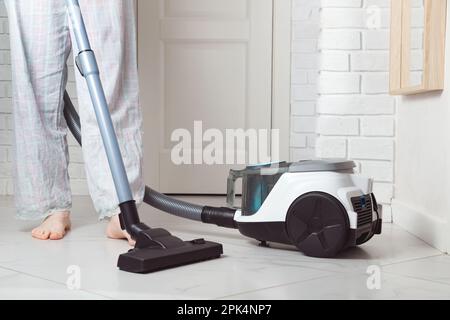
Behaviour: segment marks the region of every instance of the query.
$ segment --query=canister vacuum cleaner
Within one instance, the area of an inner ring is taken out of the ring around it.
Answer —
[[[146,187],[144,201],[151,206],[178,217],[238,230],[245,236],[258,240],[265,245],[270,242],[292,245],[310,257],[331,258],[347,248],[365,243],[382,230],[382,212],[372,192],[372,180],[354,174],[355,163],[348,161],[303,161],[296,163],[282,162],[248,167],[240,171],[231,170],[228,180],[227,207],[220,208],[196,205],[172,198]],[[141,222],[132,194],[100,77],[95,55],[90,46],[78,0],[66,0],[79,52],[76,58],[76,64],[81,74],[86,80],[112,174],[121,212],[119,216],[122,229],[127,231],[136,242],[135,248],[119,256],[118,269],[136,273],[147,273],[220,257],[223,253],[223,245],[201,239],[183,241],[161,228],[151,228]],[[64,98],[65,103],[64,114],[69,128],[77,141],[82,144],[81,129],[79,117],[67,93]],[[242,207],[235,206],[235,187],[238,180],[242,180]]]

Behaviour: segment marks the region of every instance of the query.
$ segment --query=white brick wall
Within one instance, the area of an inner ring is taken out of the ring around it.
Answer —
[[[319,97],[317,103],[318,125],[317,156],[327,158],[349,158],[358,162],[360,170],[363,174],[374,177],[376,181],[374,188],[380,202],[389,205],[393,196],[395,132],[395,98],[388,96],[389,40],[389,11],[390,1],[382,0],[321,0],[321,34],[319,43],[320,55],[318,86]]]
[[[6,10],[4,6],[3,0],[0,0],[0,195],[13,195],[12,164],[12,118],[11,114],[12,110],[11,101],[11,68],[10,61],[8,25]],[[69,172],[71,177],[72,191],[74,195],[87,195],[88,191],[85,179],[85,175],[81,150],[71,136],[69,140],[71,162]],[[70,67],[68,90],[72,97],[76,97],[73,68]],[[71,58],[68,64],[73,65]],[[77,102],[75,98],[74,102]]]
[[[315,156],[323,158],[351,158],[357,162],[360,171],[364,174],[376,178],[375,189],[380,202],[387,204],[385,209],[388,217],[390,210],[389,205],[393,196],[394,170],[395,99],[388,95],[389,37],[389,0],[321,0],[294,0],[293,72],[292,135],[291,141],[292,161]],[[307,76],[312,73],[319,74],[318,78],[309,83]],[[416,47],[421,47],[420,33],[414,42]],[[321,30],[317,34],[318,24]],[[312,55],[318,56],[317,61]],[[317,42],[318,48],[313,47]],[[308,140],[315,141],[309,144]]]
[[[12,166],[11,151],[12,138],[11,123],[11,72],[9,48],[9,37],[6,10],[2,0],[0,0],[0,195],[12,194],[13,190],[11,164]]]
[[[318,43],[320,32],[320,0],[293,0],[293,8],[292,71],[292,93],[291,116],[292,122],[291,145],[291,160],[295,161],[314,157],[317,133],[317,118],[316,107],[318,95],[318,85],[317,83],[319,66]],[[342,62],[345,57],[331,54],[328,57],[330,67],[334,68]],[[334,63],[337,59],[339,63]]]

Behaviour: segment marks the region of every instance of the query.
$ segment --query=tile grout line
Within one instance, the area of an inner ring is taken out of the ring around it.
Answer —
[[[267,287],[259,289],[247,291],[231,295],[215,298],[217,300],[221,299],[225,299],[243,294],[255,293],[256,292],[292,285],[320,279],[330,278],[336,275],[342,276],[348,273],[344,271],[330,270],[301,266],[303,268],[318,271],[322,271],[334,273],[335,274],[320,277],[316,277],[311,279],[296,281],[288,283],[277,285]],[[404,278],[420,280],[428,282],[450,286],[449,283],[431,280],[417,277],[413,277],[384,271],[383,272],[392,276],[398,276]],[[430,258],[442,256],[444,254],[438,254],[434,255],[406,260],[399,262],[389,263],[391,264],[380,265],[381,267],[385,267],[403,263],[428,259]]]
[[[348,272],[344,270],[331,270],[319,267],[309,266],[300,266],[301,268],[331,273],[330,275],[326,275],[305,280],[300,280],[288,283],[275,285],[257,289],[242,292],[211,299],[224,299],[224,298],[237,296],[243,294],[262,291],[280,287],[322,279],[330,278],[334,276],[340,277]],[[380,263],[380,267],[387,267],[420,260],[424,260],[445,255],[445,254],[437,254],[426,255],[422,257],[414,258],[393,262],[386,261],[386,264]],[[33,275],[28,273],[19,271],[5,267],[0,265],[0,269],[8,270],[17,274],[21,274],[60,285],[64,286],[64,282],[60,282]],[[393,276],[397,276],[408,279],[416,279],[438,284],[450,285],[448,283],[403,275],[390,272],[386,272],[387,275]],[[237,244],[232,241],[223,241],[232,246],[236,246],[239,251],[242,248],[249,248],[254,246],[247,243]],[[96,296],[115,300],[115,298],[93,292],[83,289],[81,291]],[[423,242],[421,239],[394,224],[391,224],[403,232],[405,232],[409,235]],[[180,230],[180,232],[186,232],[190,234],[196,233],[192,231],[186,231]],[[97,239],[91,239],[88,241],[97,241]],[[430,246],[424,242],[428,246]]]
[[[432,280],[420,277],[404,275],[396,273],[385,271],[383,271],[384,273],[389,275],[392,276],[399,277],[407,279],[411,279],[418,280],[435,284],[439,284],[443,285],[448,286],[450,287],[450,283],[441,281]]]
[[[442,256],[446,256],[446,255],[442,253],[443,254],[439,254],[427,256],[414,258],[401,261],[389,263],[387,264],[381,264],[382,267],[386,267],[393,266],[399,264],[406,263],[423,260],[433,258]]]
[[[6,270],[12,272],[19,275],[24,275],[32,278],[41,280],[55,284],[64,287],[66,287],[63,283],[53,280],[42,277],[25,272],[20,271],[0,265],[0,269]],[[79,289],[77,291],[86,293],[101,297],[110,300],[113,298],[84,289]],[[3,277],[0,277],[0,282],[1,280]],[[8,276],[8,275],[4,277],[10,277]],[[15,274],[11,275],[10,276],[15,276],[13,275]]]
[[[250,294],[264,291],[272,289],[284,287],[297,284],[323,279],[331,278],[335,275],[326,275],[328,276],[317,277],[305,280],[297,281],[292,282],[278,285],[271,286],[259,289],[247,291],[242,292],[230,295],[214,298],[214,300],[230,299],[230,298],[242,295],[243,294]],[[412,279],[427,282],[434,284],[438,284],[450,287],[450,284],[446,282],[432,280],[419,277],[416,277],[398,274],[390,272],[384,272],[384,273],[394,277],[399,277],[405,279]],[[344,273],[335,272],[340,275],[344,275]],[[415,260],[420,260],[419,258]]]
[[[304,283],[317,280],[330,278],[334,276],[336,276],[332,274],[328,275],[322,276],[320,276],[309,279],[296,281],[277,285],[275,285],[263,288],[253,290],[245,291],[238,293],[230,295],[214,298],[214,300],[228,299],[234,297],[244,294],[257,293],[255,292],[265,291],[271,289],[283,287],[292,285],[297,284]]]

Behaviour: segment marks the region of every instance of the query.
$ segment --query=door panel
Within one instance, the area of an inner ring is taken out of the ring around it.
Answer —
[[[174,130],[184,128],[192,133],[192,154],[201,152],[206,143],[194,145],[194,121],[202,121],[203,132],[210,128],[215,128],[225,133],[226,129],[271,129],[272,65],[272,0],[140,0],[139,5],[139,64],[141,80],[142,102],[145,118],[144,136],[146,157],[145,170],[151,169],[152,185],[167,193],[185,193],[222,194],[226,192],[226,180],[229,169],[243,166],[192,164],[177,166],[171,160],[172,148],[178,143],[170,141]],[[159,31],[152,30],[156,25]]]
[[[172,0],[170,1],[166,1],[166,17],[176,17],[183,18],[187,16],[190,17],[199,17],[211,19],[247,19],[247,13],[248,5],[247,1],[239,0],[230,0],[226,1],[220,0]]]

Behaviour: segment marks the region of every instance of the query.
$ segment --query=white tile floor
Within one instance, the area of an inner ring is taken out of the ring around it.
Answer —
[[[88,198],[76,198],[73,213],[73,229],[63,242],[43,242],[32,239],[29,232],[35,223],[14,220],[13,199],[0,197],[0,299],[227,299],[450,299],[450,257],[442,254],[410,234],[391,224],[384,224],[384,233],[362,247],[349,250],[338,259],[317,259],[306,257],[291,248],[270,249],[258,247],[254,241],[246,239],[233,230],[227,230],[178,219],[159,213],[147,206],[141,207],[141,214],[146,222],[154,226],[166,227],[175,234],[187,240],[202,237],[224,244],[225,256],[220,259],[147,275],[137,275],[118,271],[115,266],[118,255],[128,249],[126,242],[109,240],[104,237],[105,224],[98,222]],[[381,290],[368,290],[367,285],[367,268],[373,265],[381,267]],[[81,289],[73,291],[66,284],[68,280],[67,268],[72,265],[79,266],[81,273]],[[191,201],[215,205],[222,204],[223,198],[195,198]]]

